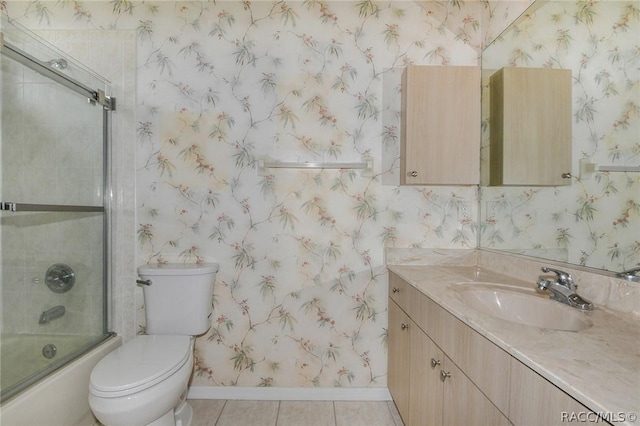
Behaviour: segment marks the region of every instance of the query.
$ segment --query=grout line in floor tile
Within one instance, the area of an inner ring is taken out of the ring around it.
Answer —
[[[276,414],[275,425],[273,426],[277,426],[278,424],[280,412],[282,401],[278,401],[278,408]]]
[[[213,426],[216,426],[219,422],[223,412],[227,404],[228,400],[224,400],[223,406],[218,414],[218,415]]]
[[[398,411],[394,401],[392,399],[391,401],[387,401],[387,406],[392,416],[393,421],[396,426],[405,426],[401,416],[400,415]]]
[[[394,425],[398,426],[396,420],[396,419],[392,410],[391,407],[387,401],[386,404],[385,404],[392,420],[394,424]]]
[[[405,426],[401,418],[397,413],[397,409],[391,400],[391,402],[387,402],[383,404],[385,405],[391,418],[392,422],[389,426],[393,425],[396,426]],[[205,423],[209,426],[217,426],[221,424],[220,422],[227,406],[231,400],[223,400],[222,406],[218,412],[216,417],[212,419],[211,418]],[[330,402],[333,412],[333,426],[337,426],[342,423],[338,421],[337,402],[336,400]],[[276,416],[273,423],[269,426],[278,426],[280,422],[280,417],[283,401],[279,399],[276,411]],[[244,426],[251,426],[249,425],[241,425]],[[287,419],[286,415],[284,419]]]

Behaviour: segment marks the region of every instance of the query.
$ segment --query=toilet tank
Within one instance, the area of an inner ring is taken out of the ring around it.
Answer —
[[[138,268],[138,274],[142,280],[148,281],[150,285],[143,285],[147,334],[197,335],[205,333],[211,324],[213,290],[216,274],[219,268],[218,263],[204,263],[202,264],[181,264],[143,265]]]

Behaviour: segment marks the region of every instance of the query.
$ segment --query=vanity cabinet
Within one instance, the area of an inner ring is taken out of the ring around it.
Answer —
[[[389,357],[388,376],[388,385],[400,414],[406,424],[414,424],[435,425],[442,424],[443,400],[444,400],[443,383],[440,377],[440,372],[444,365],[444,354],[419,328],[395,302],[389,302],[389,321],[390,327],[388,333],[389,353],[394,355]]]
[[[388,310],[389,321],[388,338],[388,377],[387,384],[389,389],[393,396],[394,401],[403,419],[408,423],[409,414],[409,394],[410,368],[406,368],[410,365],[410,336],[411,322],[406,314],[394,303],[390,303]]]
[[[444,354],[418,326],[412,323],[413,328],[410,330],[411,356],[408,364],[411,375],[408,385],[411,401],[409,405],[409,421],[404,423],[411,424],[438,425],[443,424],[444,396],[444,385],[440,375],[442,370],[450,372],[449,362],[446,362]]]
[[[481,94],[480,67],[464,66],[432,66],[408,65],[404,71],[402,77],[401,140],[400,181],[401,185],[475,185],[479,183],[480,121]]]
[[[566,415],[590,412],[587,408],[458,319],[396,274],[389,272],[388,387],[404,423],[409,426],[420,425],[457,425],[466,426],[474,424],[526,426],[533,424],[558,425],[567,423]]]
[[[420,300],[413,298],[415,289],[392,274],[392,282],[390,289],[388,340],[389,352],[388,387],[406,425],[464,425],[475,424],[508,425],[507,419],[460,368],[402,308],[412,311],[420,308]],[[446,321],[438,321],[446,328]],[[398,300],[403,306],[397,304]]]
[[[586,417],[586,413],[591,413],[589,409],[555,386],[519,361],[512,359],[510,369],[511,380],[510,405],[509,417],[514,425],[525,425],[531,422],[531,419],[535,419],[536,423],[551,426],[561,426],[570,423],[570,416],[583,416],[582,418],[590,421],[586,423],[594,423],[595,416]],[[598,424],[610,424],[602,419]]]
[[[572,91],[571,70],[563,69],[517,68],[503,68],[494,73],[490,78],[490,185],[548,186],[571,185],[572,132]]]

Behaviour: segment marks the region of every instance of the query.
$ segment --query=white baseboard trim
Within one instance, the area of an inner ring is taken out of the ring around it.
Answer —
[[[208,386],[190,386],[187,399],[217,399],[240,400],[279,400],[302,401],[392,401],[388,388],[312,388],[266,387]]]

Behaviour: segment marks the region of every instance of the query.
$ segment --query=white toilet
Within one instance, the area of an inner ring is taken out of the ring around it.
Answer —
[[[130,425],[135,426],[188,426],[192,419],[192,410],[186,401],[187,386],[192,373],[195,336],[205,333],[211,325],[213,288],[219,265],[215,263],[197,264],[144,265],[138,268],[138,274],[142,280],[145,303],[147,334],[138,336],[107,355],[92,370],[89,389],[89,404],[96,418],[106,426]]]

